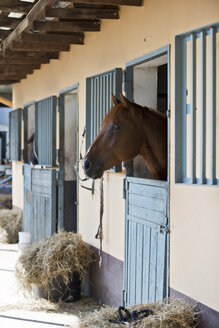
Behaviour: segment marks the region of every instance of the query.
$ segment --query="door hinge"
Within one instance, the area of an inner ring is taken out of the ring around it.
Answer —
[[[127,179],[124,178],[123,181],[123,199],[126,199],[127,183]]]
[[[164,234],[165,233],[169,233],[169,227],[165,225],[161,225],[160,228],[160,233]]]

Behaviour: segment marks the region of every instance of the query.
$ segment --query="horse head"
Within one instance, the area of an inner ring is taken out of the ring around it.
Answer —
[[[122,103],[112,94],[112,100],[114,105],[104,119],[102,123],[100,131],[93,143],[92,143],[85,156],[82,164],[86,175],[94,180],[102,177],[104,171],[109,169],[123,161],[126,161],[133,158],[139,154],[142,143],[141,129],[139,127],[135,119],[136,106],[142,107],[131,102],[121,94]]]

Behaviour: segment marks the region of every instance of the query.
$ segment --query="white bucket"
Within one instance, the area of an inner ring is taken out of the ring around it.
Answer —
[[[28,232],[21,232],[17,233],[19,234],[19,241],[18,246],[21,252],[28,246],[30,245],[31,241],[31,234]]]

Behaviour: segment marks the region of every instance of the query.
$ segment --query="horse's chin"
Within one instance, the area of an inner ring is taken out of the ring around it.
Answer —
[[[97,171],[91,174],[87,174],[88,178],[90,178],[94,180],[96,180],[102,178],[104,171],[102,169],[98,169]]]

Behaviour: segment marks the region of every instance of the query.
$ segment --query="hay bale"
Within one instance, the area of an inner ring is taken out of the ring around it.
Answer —
[[[81,236],[72,232],[66,232],[62,231],[55,234],[51,237],[43,239],[39,243],[31,245],[24,250],[17,263],[15,273],[20,285],[25,289],[31,291],[34,284],[44,290],[50,300],[50,293],[52,289],[53,284],[57,277],[62,277],[62,281],[67,285],[71,282],[71,277],[77,272],[81,278],[87,271],[89,264],[95,260],[93,252],[82,239]]]
[[[130,327],[143,328],[194,328],[196,325],[197,313],[195,312],[195,308],[194,304],[189,304],[182,300],[174,299],[169,299],[164,302],[157,302],[152,304],[142,305],[136,305],[128,308],[129,312],[134,310],[138,311],[144,309],[150,309],[154,312],[147,317],[133,323],[130,322]],[[118,310],[107,306],[103,308],[99,311],[96,311],[80,321],[80,328],[120,328],[124,327],[124,324],[120,324],[119,321]],[[73,328],[73,326],[69,327]]]
[[[3,209],[5,210],[0,210],[0,242],[5,243],[13,244],[18,242],[18,232],[21,231],[22,223],[22,213],[19,211],[13,210],[9,210]]]

